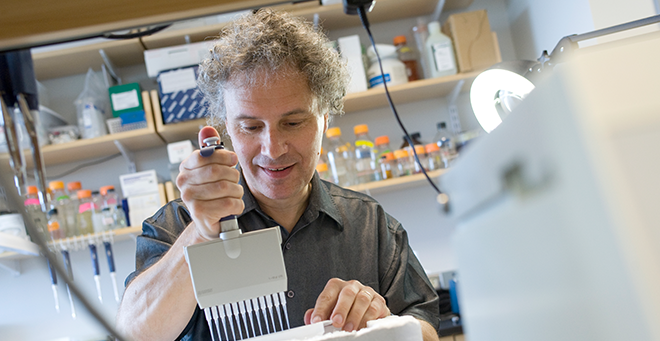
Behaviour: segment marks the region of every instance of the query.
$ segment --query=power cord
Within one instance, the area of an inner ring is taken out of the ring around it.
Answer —
[[[391,109],[398,123],[405,135],[405,139],[411,147],[415,160],[425,177],[438,194],[438,200],[441,204],[446,202],[440,202],[445,200],[446,196],[435,184],[428,175],[421,163],[414,147],[414,144],[409,134],[403,124],[400,118],[390,95],[385,77],[381,59],[378,52],[374,39],[371,32],[365,8],[365,6],[360,6],[356,8],[363,26],[367,33],[376,54],[387,99]]]

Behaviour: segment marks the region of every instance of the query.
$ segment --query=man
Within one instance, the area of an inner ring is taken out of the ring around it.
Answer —
[[[438,300],[421,266],[409,247],[406,233],[398,222],[391,217],[370,197],[321,181],[315,171],[320,152],[322,137],[328,126],[329,113],[342,113],[347,75],[336,52],[329,47],[327,39],[302,20],[267,10],[261,10],[236,21],[222,32],[212,51],[212,57],[200,64],[199,87],[211,102],[211,124],[223,128],[231,139],[234,151],[218,150],[209,157],[201,157],[197,150],[182,163],[177,181],[183,198],[170,203],[144,222],[143,231],[137,242],[136,271],[127,278],[127,286],[117,317],[117,326],[128,338],[136,340],[211,339],[204,316],[197,306],[183,250],[185,246],[217,238],[220,230],[219,220],[228,215],[237,215],[240,227],[245,232],[280,225],[288,279],[287,304],[292,327],[331,319],[335,326],[350,331],[366,327],[366,322],[393,314],[412,315],[420,320],[425,340],[437,340]],[[215,128],[205,127],[199,133],[200,142],[209,136],[219,136]]]

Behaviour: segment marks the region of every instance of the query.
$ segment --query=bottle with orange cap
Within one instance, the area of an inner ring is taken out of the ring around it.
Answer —
[[[49,240],[46,215],[47,214],[42,211],[40,201],[38,195],[38,190],[37,186],[28,186],[27,190],[27,194],[24,201],[25,208],[33,222],[35,226],[46,240]]]
[[[420,79],[419,78],[417,67],[417,62],[415,58],[414,54],[411,48],[407,46],[407,40],[405,35],[402,35],[394,37],[393,42],[396,48],[397,53],[399,60],[403,62],[406,67],[406,71],[408,78],[408,82]]]
[[[326,132],[326,136],[328,139],[328,152],[327,150],[328,164],[332,177],[332,181],[338,185],[346,187],[356,184],[354,170],[354,150],[351,144],[344,142],[341,138],[341,131],[339,127],[328,128]]]
[[[412,166],[409,155],[408,151],[404,149],[394,150],[394,156],[396,160],[396,164],[397,176],[401,177],[402,176],[412,175]]]
[[[80,235],[93,234],[94,232],[93,215],[92,190],[80,190],[76,193],[79,201],[78,216],[78,231]]]
[[[357,179],[357,183],[365,183],[379,180],[381,179],[379,170],[377,166],[376,150],[374,144],[368,134],[368,126],[364,124],[354,126],[354,132],[356,136],[355,147],[355,163]]]
[[[72,237],[78,234],[76,222],[76,212],[72,209],[70,197],[66,192],[64,188],[64,181],[52,181],[48,184],[51,191],[51,204],[52,208],[57,208],[60,228],[63,230],[66,237]]]
[[[446,165],[443,159],[440,148],[436,143],[430,143],[425,145],[425,149],[427,156],[427,162],[429,171],[446,168]]]
[[[382,179],[391,179],[398,176],[398,172],[396,168],[397,167],[395,158],[393,152],[390,151],[385,153],[381,156],[379,164],[380,168],[381,174]]]
[[[428,171],[428,163],[425,149],[424,145],[415,145],[414,148],[418,158],[419,159],[419,163],[415,161],[414,155],[412,155],[413,173],[415,174],[422,173],[422,168]]]
[[[77,191],[82,189],[81,181],[73,181],[67,183],[67,188],[68,194],[70,198],[70,202],[69,207],[71,212],[74,212],[70,216],[71,221],[70,221],[69,225],[77,227],[77,212],[79,205],[79,203],[77,195]]]

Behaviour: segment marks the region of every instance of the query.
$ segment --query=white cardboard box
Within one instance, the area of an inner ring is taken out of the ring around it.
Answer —
[[[167,146],[168,157],[171,164],[177,164],[181,162],[187,158],[194,150],[192,142],[190,140],[178,141],[180,142],[169,143]]]
[[[164,48],[148,50],[144,50],[144,57],[147,71],[149,78],[156,78],[161,71],[200,64],[199,63],[208,56],[212,45],[211,41],[202,42],[189,44]]]
[[[353,36],[342,37],[337,40],[342,59],[346,60],[348,69],[350,76],[350,82],[346,93],[362,92],[367,90],[367,79],[364,65],[362,57],[362,48],[358,34]]]
[[[155,170],[149,170],[149,171],[120,175],[120,181],[123,197],[128,198],[135,196],[154,193],[158,194],[159,191],[158,186],[158,177]]]
[[[132,196],[127,198],[127,202],[129,207],[129,218],[132,226],[141,226],[143,221],[147,218],[152,216],[161,206],[161,196],[158,192],[149,194]]]

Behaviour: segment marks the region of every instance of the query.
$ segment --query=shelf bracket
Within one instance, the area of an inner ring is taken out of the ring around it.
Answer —
[[[117,71],[117,68],[105,52],[104,49],[99,49],[99,52],[103,60],[103,64],[106,68],[110,75],[116,80],[117,84],[122,84],[122,80]]]
[[[20,263],[18,259],[9,259],[7,260],[0,260],[0,268],[2,268],[8,271],[9,271],[12,276],[16,277],[20,276],[21,272],[21,270]]]
[[[454,88],[447,98],[450,125],[450,129],[454,135],[458,134],[462,132],[462,128],[459,117],[458,107],[456,103],[459,95],[466,80],[462,79],[459,80]]]
[[[136,165],[134,159],[134,154],[127,148],[118,140],[114,140],[114,142],[117,147],[125,159],[127,163],[128,167],[128,172],[131,173],[135,173],[136,171]]]

